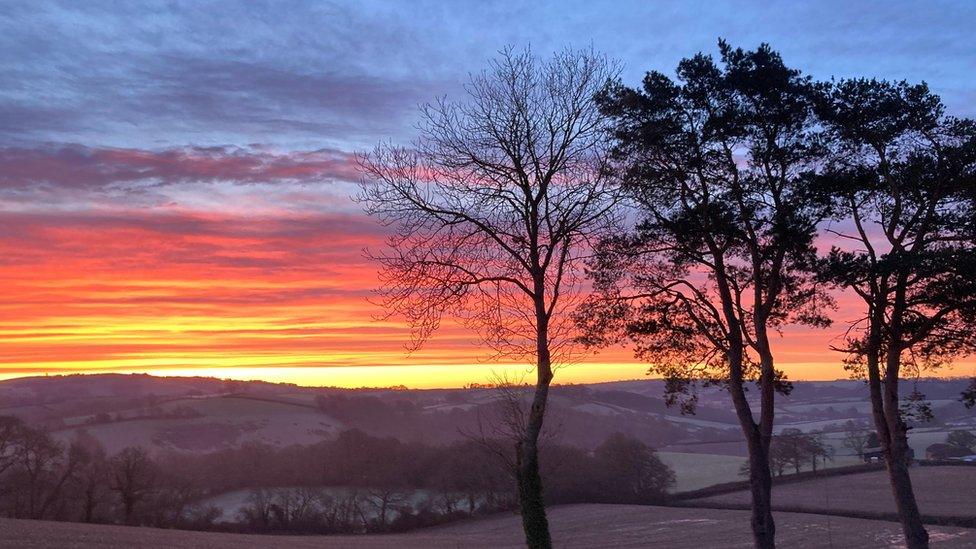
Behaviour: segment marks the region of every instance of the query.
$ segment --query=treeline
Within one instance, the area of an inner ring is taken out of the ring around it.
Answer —
[[[485,421],[495,417],[498,413],[496,389],[480,388],[461,391],[445,391],[442,401],[448,405],[445,410],[431,410],[426,403],[408,394],[384,397],[370,395],[340,394],[318,395],[313,402],[325,414],[341,421],[343,425],[363,430],[378,436],[391,436],[406,440],[426,440],[448,443],[464,439],[464,433],[476,432]],[[660,447],[691,436],[688,428],[661,418],[644,415],[637,418],[631,415],[599,416],[574,409],[573,405],[596,401],[653,413],[665,413],[666,408],[660,400],[620,392],[604,391],[592,391],[584,387],[562,386],[554,389],[553,393],[563,397],[563,402],[553,402],[548,413],[553,420],[550,429],[558,432],[561,440],[586,448],[594,448],[611,432],[620,431],[640,439],[653,446]],[[728,421],[731,415],[705,408],[700,418]],[[479,401],[470,395],[470,391],[492,391],[485,399],[486,403],[466,406]],[[721,438],[724,434],[717,430],[702,429],[697,432],[698,436],[714,435]]]
[[[822,433],[806,433],[796,428],[788,428],[773,436],[770,446],[769,459],[771,471],[776,476],[782,476],[789,470],[798,475],[807,466],[811,471],[816,472],[821,463],[826,468],[826,461],[832,461],[835,453],[833,448],[824,442]],[[746,478],[749,474],[749,463],[745,462],[738,473]]]
[[[193,504],[207,493],[207,486],[194,469],[180,467],[177,461],[162,461],[153,457],[143,448],[129,447],[109,457],[96,439],[82,432],[69,444],[59,442],[44,430],[31,427],[14,417],[0,417],[0,485],[4,486],[0,498],[0,514],[5,517],[88,522],[97,522],[190,528],[210,524],[215,516],[214,510],[196,508]]]
[[[97,440],[82,431],[69,443],[63,443],[13,417],[0,417],[0,513],[5,517],[122,524],[191,529],[307,533],[354,533],[402,530],[467,516],[514,508],[516,502],[508,456],[498,454],[511,446],[493,441],[467,440],[441,446],[371,436],[357,430],[343,431],[336,438],[312,445],[276,448],[258,443],[206,454],[154,453],[132,446],[108,456]],[[593,451],[552,443],[542,447],[548,504],[587,502],[648,503],[662,499],[674,481],[674,473],[641,441],[620,433],[611,435]],[[238,490],[250,490],[246,507],[227,524],[220,523],[224,511],[206,502],[208,497]]]

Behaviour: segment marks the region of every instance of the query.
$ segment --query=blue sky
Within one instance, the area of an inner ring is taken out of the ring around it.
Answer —
[[[565,46],[591,46],[622,61],[625,81],[636,82],[648,68],[671,72],[679,59],[699,51],[714,52],[718,36],[745,48],[769,41],[793,65],[817,77],[871,76],[929,82],[957,114],[973,114],[976,97],[976,53],[971,36],[976,24],[976,2],[256,2],[29,2],[3,2],[0,24],[0,144],[79,143],[89,146],[156,147],[266,144],[298,150],[323,148],[358,149],[384,138],[408,139],[417,103],[441,94],[456,93],[467,72],[479,70],[494,52],[508,44],[529,45],[541,53]]]

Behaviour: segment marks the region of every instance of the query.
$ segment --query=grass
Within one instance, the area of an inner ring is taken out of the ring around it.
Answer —
[[[694,490],[717,484],[740,480],[739,471],[746,458],[737,456],[672,452],[658,452],[658,455],[663,462],[674,470],[677,482],[671,491],[680,492]]]
[[[675,452],[657,452],[663,462],[674,470],[676,478],[676,485],[671,489],[673,493],[685,492],[700,489],[719,484],[745,480],[744,476],[740,475],[740,471],[747,458],[740,456]],[[862,460],[858,456],[838,455],[833,460],[827,462],[826,468],[831,469],[863,464]],[[804,464],[801,468],[801,472],[811,471],[810,465]],[[794,471],[793,467],[788,467],[785,473],[791,475]]]
[[[132,547],[151,548],[175,547],[209,549],[240,547],[295,548],[393,548],[402,549],[434,547],[512,548],[525,547],[519,518],[511,513],[400,534],[353,536],[267,536],[192,532],[146,528],[0,519],[0,546],[46,548]],[[748,511],[616,505],[572,505],[550,508],[549,517],[555,545],[564,548],[610,547],[631,548],[654,546],[678,549],[700,549],[704,547],[752,548]],[[800,548],[825,547],[888,547],[900,542],[901,536],[898,523],[807,514],[777,513],[777,543],[783,547]],[[933,548],[972,547],[976,540],[976,530],[947,527],[929,527]]]
[[[342,423],[304,404],[240,397],[216,397],[172,399],[159,407],[166,412],[184,407],[194,409],[201,417],[188,418],[127,420],[101,424],[79,426],[99,440],[110,454],[132,445],[143,446],[147,448],[169,448],[168,439],[186,439],[185,444],[178,444],[177,448],[189,451],[210,451],[251,441],[280,446],[295,444],[311,444],[333,435],[342,428]],[[70,442],[77,433],[73,427],[54,433],[62,442]],[[206,436],[224,432],[222,437]]]
[[[773,500],[775,505],[812,511],[853,511],[877,513],[891,513],[896,512],[886,472],[882,470],[858,474],[818,478],[805,481],[774,486]],[[976,467],[913,467],[911,473],[913,485],[922,514],[933,516],[970,517],[976,516],[976,509],[973,505],[973,496],[976,492]],[[701,502],[724,504],[749,504],[750,496],[746,490],[705,498]]]

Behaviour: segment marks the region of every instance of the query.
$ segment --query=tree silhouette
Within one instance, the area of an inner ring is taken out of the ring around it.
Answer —
[[[108,490],[108,461],[103,447],[97,439],[84,431],[80,431],[70,449],[76,456],[78,464],[78,470],[76,482],[76,491],[81,502],[80,519],[89,523],[95,520],[97,509],[106,498]]]
[[[968,408],[973,408],[976,404],[976,378],[974,378],[970,381],[970,385],[961,393],[960,400]]]
[[[844,433],[842,441],[843,446],[851,450],[857,457],[862,457],[866,448],[871,446],[868,437],[865,433],[865,427],[860,422],[856,423],[852,420],[848,420],[844,425]]]
[[[454,316],[479,333],[500,359],[534,361],[537,377],[523,436],[517,444],[519,502],[529,547],[551,546],[539,475],[538,445],[555,365],[571,353],[575,327],[566,313],[575,303],[582,258],[591,242],[611,232],[616,190],[606,176],[602,119],[592,97],[615,71],[605,58],[589,52],[565,51],[543,62],[530,53],[506,49],[486,72],[471,77],[465,102],[439,101],[422,108],[421,136],[411,149],[382,144],[361,160],[366,176],[361,197],[367,212],[394,229],[386,251],[371,256],[381,264],[379,293],[389,315],[403,315],[412,327],[412,348],[418,348],[439,326],[444,315]]]
[[[651,503],[664,497],[668,489],[675,484],[675,474],[659,458],[653,450],[639,440],[618,432],[612,434],[602,443],[594,449],[594,455],[599,467],[602,490],[613,494],[620,501],[638,503]]]
[[[111,458],[109,465],[110,489],[118,494],[123,507],[124,519],[126,524],[135,524],[135,514],[136,508],[150,493],[155,487],[158,472],[157,467],[145,449],[138,447],[127,447]]]
[[[22,442],[27,429],[22,420],[13,416],[0,416],[0,475],[17,463],[18,449]]]
[[[636,354],[652,364],[650,370],[667,378],[669,404],[681,403],[685,411],[693,411],[697,381],[721,383],[729,392],[748,445],[752,494],[752,527],[757,547],[774,547],[769,451],[773,424],[775,391],[789,391],[784,375],[776,369],[770,333],[786,323],[828,324],[822,313],[830,304],[810,275],[816,256],[813,241],[822,210],[806,190],[806,173],[817,165],[822,152],[815,138],[813,112],[815,88],[810,80],[784,65],[779,55],[764,44],[753,52],[734,49],[720,41],[721,65],[702,53],[678,63],[678,82],[659,72],[647,73],[640,91],[612,83],[600,94],[599,103],[614,125],[615,156],[624,188],[637,205],[641,219],[633,233],[607,240],[593,264],[594,285],[600,293],[579,315],[588,344],[615,344],[621,330],[636,345]],[[758,422],[745,392],[750,381],[759,382]]]
[[[952,445],[972,451],[976,450],[976,436],[971,431],[963,430],[956,430],[949,433],[946,439],[946,443]]]
[[[920,369],[941,365],[975,348],[976,335],[971,328],[976,317],[976,237],[973,202],[976,185],[976,123],[945,116],[942,102],[924,86],[862,79],[841,81],[826,87],[819,113],[829,130],[833,151],[830,171],[820,180],[824,194],[833,197],[838,221],[830,230],[839,239],[824,265],[824,278],[852,292],[864,303],[863,315],[847,332],[847,343],[839,349],[849,354],[849,367],[868,380],[874,422],[886,462],[900,518],[909,547],[928,547],[928,540],[914,496],[908,469],[907,421],[901,409],[899,378],[918,375]]]

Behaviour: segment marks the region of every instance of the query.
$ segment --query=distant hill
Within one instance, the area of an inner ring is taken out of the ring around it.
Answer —
[[[259,381],[234,381],[200,377],[158,377],[146,375],[98,374],[20,378],[0,382],[0,414],[19,416],[29,423],[44,426],[66,440],[83,431],[99,439],[109,452],[135,444],[157,449],[197,452],[238,446],[252,441],[277,446],[314,443],[347,428],[357,428],[374,435],[430,442],[450,442],[479,431],[488,419],[499,393],[489,388],[416,390],[303,387]],[[613,431],[628,433],[657,448],[679,452],[743,455],[737,422],[726,395],[716,387],[702,391],[697,414],[682,416],[677,409],[667,407],[662,397],[663,383],[658,380],[638,380],[582,385],[557,386],[552,391],[552,414],[548,424],[551,435],[567,443],[592,448]],[[805,430],[830,430],[850,420],[865,422],[869,418],[864,383],[843,380],[830,382],[797,382],[791,396],[778,398],[777,429],[793,426]],[[966,410],[957,400],[964,381],[928,379],[916,382],[916,387],[930,398],[937,420],[929,429],[947,424],[966,425],[973,421],[973,410]]]
[[[61,442],[96,439],[110,456],[128,446],[141,446],[153,453],[202,454],[256,444],[280,448],[332,440],[342,431],[357,429],[375,437],[390,437],[406,442],[446,444],[491,433],[498,416],[500,392],[490,388],[407,390],[399,388],[347,389],[247,381],[140,375],[102,374],[22,378],[0,382],[0,415],[13,415],[48,431]],[[665,405],[661,380],[636,380],[594,384],[553,387],[545,440],[589,450],[595,448],[611,434],[621,431],[658,450],[660,457],[676,474],[678,492],[737,480],[747,452],[727,395],[716,387],[702,391],[696,415],[685,415]],[[797,382],[791,396],[778,398],[775,430],[794,428],[817,435],[834,452],[830,467],[850,465],[861,461],[843,442],[851,421],[865,434],[872,429],[864,383],[844,380],[831,382]],[[929,444],[944,442],[949,431],[962,428],[976,430],[976,414],[957,401],[965,380],[919,380],[914,386],[928,395],[936,420],[911,429],[908,440],[919,456]]]

